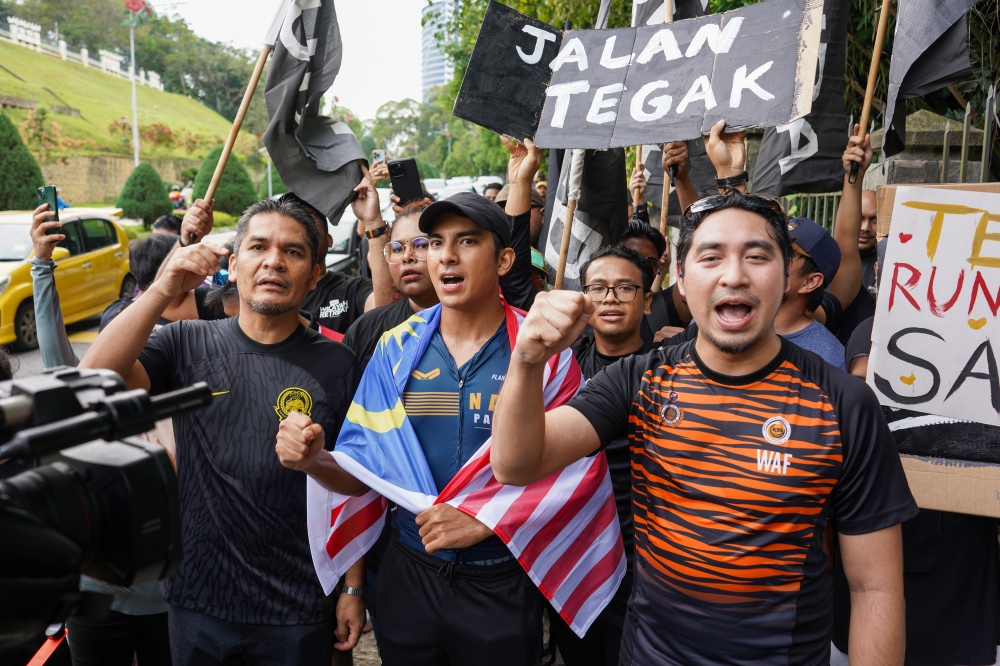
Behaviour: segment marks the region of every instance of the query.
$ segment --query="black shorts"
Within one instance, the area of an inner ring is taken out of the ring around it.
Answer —
[[[377,578],[376,603],[379,610],[376,637],[384,666],[435,666],[441,664],[453,666],[536,666],[540,663],[542,646],[542,596],[515,559],[495,565],[477,565],[448,563],[402,544],[394,537],[382,561]]]
[[[170,650],[176,666],[208,666],[238,664],[261,666],[292,664],[299,666],[330,666],[333,652],[335,621],[333,617],[324,622],[300,625],[265,625],[233,623],[199,612],[170,605],[169,611]]]

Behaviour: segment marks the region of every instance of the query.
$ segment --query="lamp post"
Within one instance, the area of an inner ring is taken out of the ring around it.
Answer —
[[[133,142],[134,166],[138,167],[140,160],[140,150],[137,108],[136,76],[135,55],[135,37],[136,15],[135,11],[130,11],[130,68],[131,90],[132,113],[133,117],[132,128]]]

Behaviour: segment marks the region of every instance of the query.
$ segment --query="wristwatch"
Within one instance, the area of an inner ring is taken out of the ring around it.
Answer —
[[[363,589],[359,589],[351,587],[345,584],[341,593],[356,597],[363,598],[366,596],[366,591]]]
[[[383,225],[375,229],[365,229],[365,236],[370,239],[378,238],[388,232],[389,226],[383,223]]]
[[[716,183],[718,188],[735,188],[747,184],[749,179],[747,171],[744,170],[743,172],[737,175],[721,179],[717,179]]]

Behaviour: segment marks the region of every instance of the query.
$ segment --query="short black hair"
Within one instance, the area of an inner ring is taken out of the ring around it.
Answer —
[[[410,203],[404,206],[396,216],[389,229],[389,240],[391,240],[393,231],[394,231],[395,221],[415,215],[418,216],[431,204],[420,201]]]
[[[152,226],[152,230],[164,230],[180,235],[182,219],[176,215],[170,214],[161,216],[155,220]]]
[[[235,297],[238,299],[239,295],[236,283],[227,279],[223,286],[212,285],[205,297],[205,305],[219,316],[225,316],[225,303],[228,298]],[[224,268],[228,270],[228,260],[233,251],[233,242],[229,242],[223,245],[231,254],[220,258],[220,264]]]
[[[580,273],[581,287],[587,284],[587,274],[593,262],[606,257],[615,257],[623,259],[635,265],[640,271],[642,278],[642,288],[648,292],[651,288],[655,276],[651,265],[647,258],[630,248],[619,245],[609,245],[601,247],[591,254],[590,258],[581,267]]]
[[[483,189],[484,196],[487,191],[491,189],[495,189],[499,192],[503,187],[501,184],[493,182],[487,184]]]
[[[679,238],[677,246],[677,261],[683,267],[687,254],[691,248],[692,238],[694,233],[700,225],[708,216],[721,210],[734,209],[742,210],[756,214],[764,218],[770,230],[770,234],[779,247],[786,267],[792,256],[793,252],[791,239],[788,232],[788,219],[784,212],[777,207],[771,208],[753,205],[749,201],[747,196],[736,190],[730,190],[718,196],[726,198],[721,204],[707,211],[695,213],[681,217]]]
[[[287,192],[275,198],[281,201],[290,201],[295,203],[302,207],[313,219],[318,227],[324,227],[320,233],[324,232],[329,233],[329,219],[317,208],[297,195],[293,192]]]
[[[282,198],[269,198],[261,200],[247,208],[238,222],[236,233],[233,243],[234,249],[232,256],[236,256],[246,235],[250,220],[257,215],[272,213],[284,216],[296,221],[304,227],[312,259],[314,264],[319,264],[319,234],[316,221],[311,213],[297,201],[289,197]]]
[[[11,357],[4,348],[0,347],[0,381],[11,380],[14,374]]]
[[[813,313],[822,303],[824,296],[824,289],[822,281],[814,290],[809,293],[806,308],[806,313]],[[799,272],[800,277],[816,273],[822,274],[822,272],[815,263],[812,258],[802,255],[802,266]]]
[[[147,290],[154,280],[162,264],[173,248],[177,239],[163,234],[153,234],[148,237],[132,241],[129,246],[129,261],[130,271],[135,278],[139,289],[143,291]]]
[[[629,222],[628,227],[624,234],[619,238],[618,243],[621,244],[626,240],[630,238],[636,238],[650,241],[656,249],[657,253],[657,261],[666,252],[667,246],[667,242],[663,235],[659,230],[634,217]]]

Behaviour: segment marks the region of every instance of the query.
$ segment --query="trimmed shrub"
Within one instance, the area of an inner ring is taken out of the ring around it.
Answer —
[[[249,175],[236,155],[231,155],[226,165],[216,193],[214,210],[240,216],[244,210],[258,200],[254,187]],[[222,153],[223,146],[219,145],[210,152],[199,169],[193,190],[193,196],[195,200],[204,198]]]
[[[278,195],[288,192],[289,188],[285,185],[273,162],[269,162],[272,176],[272,195]],[[266,169],[258,188],[258,199],[265,199],[268,195],[268,190],[267,173]]]
[[[44,179],[38,163],[25,145],[17,128],[6,114],[0,112],[0,187],[0,210],[32,210],[37,207],[37,188],[44,185]]]
[[[173,206],[163,182],[153,167],[148,163],[143,162],[132,172],[116,202],[116,206],[123,209],[124,218],[141,219],[145,229],[149,229],[155,220],[162,215],[172,214]]]

